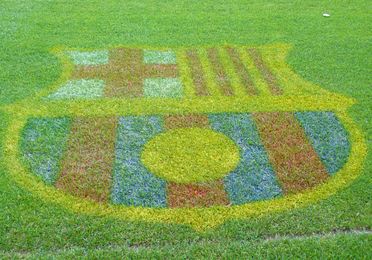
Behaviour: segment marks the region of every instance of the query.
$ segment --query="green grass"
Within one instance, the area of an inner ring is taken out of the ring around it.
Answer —
[[[89,251],[84,248],[72,248],[68,250],[63,250],[51,252],[36,252],[31,254],[25,253],[9,253],[5,256],[12,257],[51,258],[63,259],[70,258],[116,258],[121,257],[134,258],[140,255],[144,258],[166,259],[187,259],[191,257],[201,259],[220,258],[224,259],[253,257],[256,258],[274,259],[281,258],[312,259],[316,258],[331,259],[335,258],[335,252],[337,252],[337,257],[341,259],[353,258],[368,259],[368,255],[363,252],[371,242],[371,235],[362,233],[360,234],[326,234],[322,237],[316,236],[289,238],[291,237],[284,237],[262,240],[255,242],[238,241],[227,245],[218,244],[211,242],[207,242],[200,244],[182,244],[160,248],[155,246],[147,248],[139,246],[135,247],[113,247],[101,248]],[[342,243],[342,248],[339,247]]]
[[[201,1],[74,1],[70,3],[63,1],[23,1],[14,0],[0,2],[0,137],[2,141],[11,116],[1,111],[1,107],[34,95],[54,82],[61,71],[58,59],[48,52],[50,48],[61,45],[73,48],[103,48],[116,45],[173,47],[228,44],[257,45],[272,43],[288,43],[294,46],[287,61],[293,69],[304,78],[328,90],[354,98],[359,102],[350,109],[349,113],[365,134],[369,152],[372,148],[371,100],[372,96],[370,69],[372,65],[369,1],[271,1],[267,0]],[[331,197],[316,204],[290,211],[242,220],[230,221],[215,229],[200,234],[188,227],[180,225],[141,223],[85,216],[71,213],[63,208],[43,202],[15,184],[10,178],[0,159],[0,251],[7,256],[50,256],[69,257],[86,255],[89,250],[91,256],[133,256],[137,255],[161,257],[172,256],[224,256],[282,256],[331,257],[337,255],[341,257],[370,258],[371,235],[343,234],[324,238],[292,239],[265,241],[268,237],[294,235],[302,236],[344,230],[371,229],[371,197],[372,153],[368,152],[362,174],[353,184]],[[332,13],[329,19],[322,16],[324,10]],[[1,141],[1,155],[5,152]]]

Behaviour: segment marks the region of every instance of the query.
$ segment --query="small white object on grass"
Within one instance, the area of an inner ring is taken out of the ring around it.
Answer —
[[[326,17],[330,17],[330,14],[328,13],[323,13],[323,16]]]

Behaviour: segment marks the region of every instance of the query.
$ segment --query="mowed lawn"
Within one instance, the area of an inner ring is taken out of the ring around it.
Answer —
[[[113,0],[101,1],[36,1],[2,0],[0,4],[0,257],[77,257],[81,256],[100,257],[136,256],[165,258],[172,257],[224,257],[229,258],[255,256],[259,258],[292,257],[330,257],[371,259],[372,191],[371,187],[372,169],[372,82],[371,78],[372,58],[371,2],[364,0],[348,1],[344,0],[326,1],[317,0],[289,1],[282,0],[182,1],[178,0],[158,1]],[[49,49],[57,47],[100,49],[121,45],[126,46],[178,47],[221,46],[226,45],[244,45],[289,44],[293,46],[287,61],[294,71],[305,79],[329,91],[354,98],[357,102],[348,112],[365,136],[368,152],[361,174],[352,184],[326,199],[308,206],[273,214],[226,222],[222,225],[204,232],[199,232],[185,225],[137,222],[75,214],[62,207],[45,202],[25,189],[19,187],[9,175],[2,158],[7,152],[4,146],[5,132],[11,119],[6,107],[27,98],[48,87],[58,78],[62,70],[61,65]],[[322,13],[329,13],[331,17],[324,17]]]

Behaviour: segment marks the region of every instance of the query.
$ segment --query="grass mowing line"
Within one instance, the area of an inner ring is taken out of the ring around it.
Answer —
[[[83,201],[71,195],[63,193],[53,188],[45,186],[37,177],[30,174],[18,160],[20,133],[26,122],[26,117],[19,115],[14,117],[8,128],[5,143],[5,152],[4,161],[12,178],[20,185],[38,196],[44,201],[54,203],[67,208],[74,212],[97,216],[112,217],[128,221],[143,221],[173,223],[189,225],[198,231],[203,231],[217,226],[231,219],[238,219],[283,211],[305,206],[311,204],[335,194],[338,190],[347,186],[359,176],[367,151],[363,135],[345,111],[336,112],[340,120],[350,134],[351,151],[350,156],[348,161],[335,177],[332,178],[327,182],[303,193],[293,195],[268,201],[261,201],[239,206],[235,206],[227,208],[223,207],[169,209],[158,209],[125,207],[99,204],[91,201]]]
[[[368,229],[354,229],[350,230],[336,230],[331,232],[321,233],[316,233],[300,235],[279,235],[271,237],[264,238],[263,241],[268,242],[272,241],[289,240],[299,240],[313,238],[324,238],[333,237],[339,235],[348,235],[352,234],[359,235],[372,235],[372,230]]]
[[[259,239],[255,241],[229,241],[229,244],[240,245],[250,247],[255,247],[260,248],[260,245],[270,245],[277,242],[283,242],[290,241],[292,242],[319,239],[323,240],[352,235],[358,237],[358,241],[361,236],[367,236],[372,235],[372,230],[358,230],[340,231],[336,231],[327,233],[293,236],[285,235]],[[96,248],[88,252],[97,257],[97,252],[101,252],[105,254],[108,252],[121,252],[124,250],[138,254],[142,250],[162,250],[166,251],[167,249],[171,248],[177,251],[184,249],[190,245],[189,241],[188,243],[181,243],[175,246],[167,246],[161,249],[157,246],[130,245],[124,246],[108,246]],[[10,253],[8,252],[0,251],[1,256],[12,258],[13,257],[34,257],[47,256],[49,255],[54,257],[69,254],[80,254],[86,256],[87,252],[85,247],[76,247],[72,247],[56,250],[52,250],[40,252],[16,252],[14,251]],[[204,241],[198,242],[192,242],[191,247],[200,246],[218,246],[220,243],[213,241]],[[267,257],[267,251],[261,255]],[[302,251],[302,248],[298,249]]]

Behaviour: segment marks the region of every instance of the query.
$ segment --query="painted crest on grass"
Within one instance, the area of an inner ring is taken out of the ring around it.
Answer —
[[[289,48],[285,45],[255,47],[241,46],[190,48],[147,48],[118,47],[101,50],[86,50],[59,48],[53,50],[62,62],[63,72],[57,83],[37,96],[8,108],[16,116],[9,130],[7,162],[14,178],[20,183],[44,199],[64,206],[76,212],[120,218],[126,220],[141,220],[172,223],[189,224],[200,230],[220,224],[225,221],[286,210],[318,201],[336,192],[357,177],[365,154],[365,144],[361,134],[345,111],[354,103],[351,99],[331,93],[301,79],[286,65],[285,58]]]

